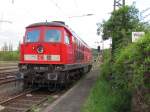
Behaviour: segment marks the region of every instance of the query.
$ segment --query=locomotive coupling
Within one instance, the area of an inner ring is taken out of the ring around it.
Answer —
[[[19,79],[17,80],[21,79],[20,80],[23,79],[24,79],[24,73],[22,72],[18,72],[16,75],[16,79]]]
[[[47,78],[47,80],[52,80],[56,81],[58,78],[58,73],[54,72],[56,73],[48,73],[46,74]]]

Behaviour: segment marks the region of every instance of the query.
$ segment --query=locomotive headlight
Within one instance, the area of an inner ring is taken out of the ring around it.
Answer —
[[[43,53],[44,49],[43,46],[38,46],[37,49],[38,54],[39,53]]]

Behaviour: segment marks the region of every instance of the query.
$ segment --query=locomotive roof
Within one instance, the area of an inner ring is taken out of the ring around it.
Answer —
[[[27,27],[27,28],[31,27],[44,26],[56,26],[60,27],[58,26],[66,27],[66,25],[58,22],[38,22],[40,23],[35,23],[28,26]]]
[[[28,26],[26,28],[36,27],[41,26],[50,26],[63,27],[68,30],[71,34],[83,43],[86,47],[91,48],[78,36],[77,35],[73,30],[66,25],[64,24],[66,23],[60,22],[38,22],[40,23],[35,23]]]

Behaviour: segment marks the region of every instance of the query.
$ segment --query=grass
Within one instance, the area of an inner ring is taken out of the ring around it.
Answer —
[[[47,97],[48,103],[51,103],[53,101],[53,97],[51,96],[49,96]]]
[[[120,94],[112,90],[109,84],[105,80],[101,79],[99,81],[98,79],[94,87],[91,91],[91,93],[81,111],[82,112],[115,112],[119,110],[117,109],[121,107],[117,107],[122,105],[118,105],[118,104],[121,100],[122,99]]]
[[[40,109],[36,106],[34,104],[29,112],[40,112]]]
[[[2,51],[0,53],[0,61],[18,61],[19,59],[19,52],[17,51],[4,51],[6,52]]]

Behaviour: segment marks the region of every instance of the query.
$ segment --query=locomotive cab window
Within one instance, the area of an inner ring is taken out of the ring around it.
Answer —
[[[61,32],[58,30],[47,30],[45,34],[45,42],[60,42],[61,38]]]
[[[33,31],[28,31],[25,38],[25,42],[38,42],[40,34],[40,31],[38,30],[31,30]]]

